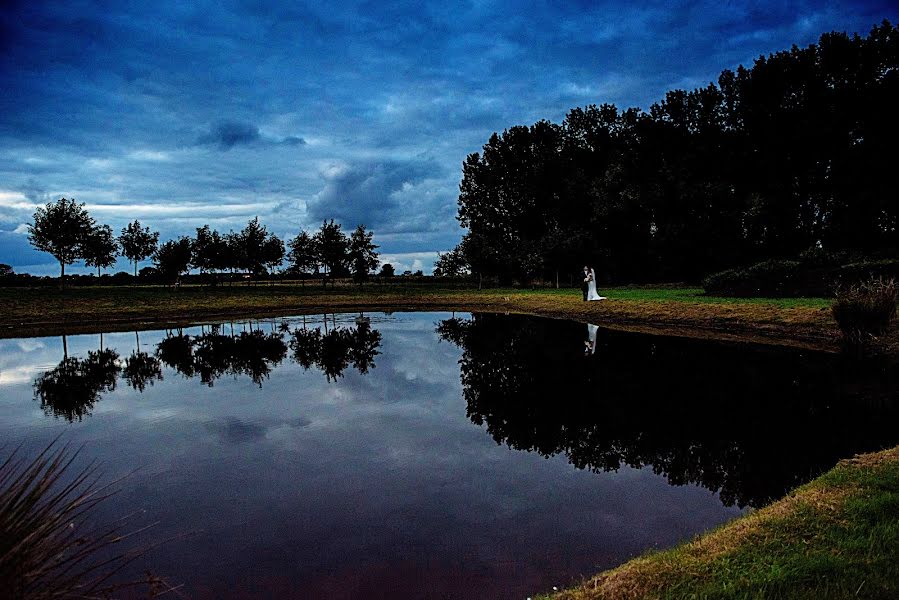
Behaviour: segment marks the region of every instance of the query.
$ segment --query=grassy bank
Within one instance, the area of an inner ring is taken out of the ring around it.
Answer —
[[[675,549],[649,554],[601,574],[572,589],[545,598],[561,600],[713,598],[728,599],[788,599],[899,598],[899,447],[846,460],[829,472],[769,506],[741,518]]]
[[[246,316],[272,316],[362,310],[439,310],[512,312],[588,321],[614,328],[687,336],[831,349],[836,348],[837,331],[829,314],[828,301],[821,299],[740,299],[707,297],[697,288],[622,288],[603,290],[609,301],[584,303],[578,290],[447,289],[407,286],[351,286],[323,289],[316,285],[240,286],[228,287],[189,286],[176,289],[150,286],[70,288],[64,292],[48,289],[0,288],[0,337],[12,337],[131,329]]]

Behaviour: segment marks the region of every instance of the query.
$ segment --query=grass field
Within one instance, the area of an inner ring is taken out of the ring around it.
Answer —
[[[555,600],[658,599],[798,599],[817,600],[855,598],[882,599],[899,597],[899,447],[843,461],[829,472],[777,502],[674,549],[654,553],[633,560],[584,582],[581,586],[542,598]]]
[[[318,285],[277,285],[249,286],[186,286],[178,288],[155,286],[89,287],[69,288],[63,292],[49,288],[0,288],[0,337],[13,337],[141,328],[164,324],[183,324],[209,319],[366,310],[441,310],[513,312],[593,322],[607,327],[675,335],[780,344],[829,350],[835,349],[838,333],[829,312],[827,299],[740,299],[707,297],[695,288],[656,287],[603,289],[609,300],[601,302],[583,302],[579,289],[487,289],[483,290],[399,285],[358,287],[353,285],[323,288]]]

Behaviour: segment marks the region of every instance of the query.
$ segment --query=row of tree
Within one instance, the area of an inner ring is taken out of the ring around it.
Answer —
[[[480,152],[469,155],[463,165],[457,218],[468,231],[455,252],[441,256],[436,267],[441,274],[457,275],[469,270],[507,280],[552,277],[560,269],[569,271],[591,262],[603,276],[619,281],[672,279],[693,280],[720,269],[776,258],[794,257],[811,247],[831,251],[856,250],[868,255],[889,254],[899,248],[899,211],[893,179],[899,135],[899,29],[885,21],[864,38],[836,32],[822,35],[818,43],[758,58],[752,67],[722,71],[717,83],[691,91],[673,90],[646,112],[636,108],[621,110],[610,104],[572,109],[561,124],[543,121],[493,134]]]
[[[96,269],[99,277],[101,269],[112,267],[120,255],[134,263],[134,276],[138,276],[138,263],[152,257],[157,273],[167,281],[174,281],[193,268],[201,273],[244,272],[257,276],[273,272],[282,267],[286,259],[292,272],[308,274],[324,273],[333,277],[352,275],[358,282],[366,279],[369,273],[379,265],[377,246],[372,241],[373,233],[360,224],[348,237],[334,220],[325,221],[316,233],[302,231],[287,243],[288,253],[283,241],[254,218],[241,231],[222,234],[206,225],[196,230],[196,236],[191,238],[184,236],[159,244],[159,234],[135,220],[123,228],[116,238],[110,226],[96,223],[84,206],[71,199],[62,198],[37,209],[29,229],[29,240],[36,249],[52,254],[59,261],[61,281],[65,276],[65,267],[79,260]],[[384,265],[383,274],[393,275],[392,265]]]

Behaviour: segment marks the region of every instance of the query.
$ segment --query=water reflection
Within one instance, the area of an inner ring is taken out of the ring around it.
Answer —
[[[114,391],[120,375],[132,389],[141,392],[163,378],[163,364],[188,379],[197,378],[211,388],[219,378],[227,375],[235,378],[246,376],[259,387],[291,351],[290,357],[307,370],[314,367],[322,371],[329,382],[335,381],[351,365],[363,375],[375,366],[374,359],[380,353],[381,335],[367,320],[359,319],[355,326],[338,326],[335,319],[329,327],[326,317],[322,328],[303,325],[291,332],[289,323],[282,323],[277,331],[265,332],[256,327],[234,333],[233,323],[228,334],[222,333],[224,327],[215,324],[195,335],[171,331],[157,343],[153,354],[141,350],[139,334],[135,332],[135,350],[123,361],[114,349],[102,349],[95,351],[88,351],[86,358],[69,357],[65,335],[63,339],[63,360],[54,368],[44,372],[35,379],[33,384],[34,398],[39,399],[46,414],[72,421],[88,416],[104,392]]]
[[[588,326],[586,343],[582,325],[523,317],[482,314],[468,320],[450,319],[437,323],[437,334],[463,349],[460,368],[468,416],[475,424],[484,425],[496,442],[549,456],[563,454],[578,468],[604,471],[649,465],[673,484],[696,483],[719,493],[725,505],[761,505],[853,454],[896,444],[896,393],[891,383],[896,374],[885,371],[851,373],[834,364],[834,357],[633,335],[603,331],[597,343],[596,326]]]
[[[119,355],[112,349],[102,349],[97,351],[90,351],[85,359],[65,356],[55,368],[40,375],[33,383],[34,397],[40,400],[41,407],[47,415],[63,418],[71,422],[76,420],[80,421],[89,414],[104,392],[112,392],[115,388],[118,375],[121,369],[118,363]]]

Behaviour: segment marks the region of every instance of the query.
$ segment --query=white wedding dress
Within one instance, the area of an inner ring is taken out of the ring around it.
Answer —
[[[603,300],[607,298],[597,294],[595,271],[591,268],[588,282],[587,301]]]

